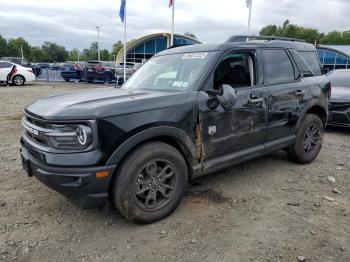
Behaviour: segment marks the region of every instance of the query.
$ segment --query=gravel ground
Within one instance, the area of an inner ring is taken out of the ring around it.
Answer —
[[[81,210],[61,195],[49,189],[34,178],[27,178],[22,170],[19,152],[19,140],[21,132],[20,120],[23,107],[35,100],[46,95],[80,89],[97,87],[92,85],[43,83],[30,85],[23,88],[0,87],[0,254],[0,261],[282,261],[303,261],[303,257],[308,261],[350,261],[350,184],[349,171],[350,139],[349,130],[339,129],[327,129],[323,149],[315,162],[309,165],[299,165],[289,162],[284,152],[277,152],[268,156],[198,179],[192,183],[184,200],[176,211],[169,217],[155,224],[142,226],[128,223],[114,210],[108,211],[99,209]]]

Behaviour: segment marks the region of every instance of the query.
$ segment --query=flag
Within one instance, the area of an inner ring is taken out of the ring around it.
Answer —
[[[252,0],[246,0],[246,4],[248,8],[250,8],[252,4]]]
[[[169,0],[169,8],[173,6],[174,4],[174,0]]]
[[[121,2],[119,14],[121,21],[122,22],[124,22],[125,8],[125,0],[121,0]]]

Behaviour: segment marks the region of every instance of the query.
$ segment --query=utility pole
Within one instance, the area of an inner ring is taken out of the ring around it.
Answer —
[[[97,47],[98,51],[97,49],[98,53],[98,60],[100,63],[100,46],[99,42],[100,34],[100,27],[98,26],[96,26],[97,31],[98,35]]]
[[[253,0],[246,0],[247,5],[249,9],[248,25],[248,34],[252,33],[251,32],[251,18],[252,10]]]
[[[175,19],[175,0],[173,0],[169,3],[171,3],[172,11],[172,17],[171,32],[171,41],[170,46],[173,46],[174,44],[174,35]]]
[[[21,58],[24,59],[24,56],[22,44],[20,48],[21,50]]]

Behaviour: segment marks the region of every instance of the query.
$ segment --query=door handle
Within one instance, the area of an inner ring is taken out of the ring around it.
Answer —
[[[260,103],[264,101],[264,98],[262,97],[259,98],[255,97],[250,99],[249,98],[249,102],[252,104],[255,104]]]
[[[296,94],[294,95],[300,96],[305,94],[305,91],[300,90],[296,90],[294,93]]]

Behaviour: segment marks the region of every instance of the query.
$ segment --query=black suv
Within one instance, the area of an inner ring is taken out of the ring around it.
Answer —
[[[112,203],[126,219],[139,223],[150,223],[164,218],[176,208],[184,195],[189,180],[282,149],[287,151],[292,160],[302,164],[310,163],[316,158],[322,146],[324,128],[327,121],[330,86],[329,81],[321,73],[321,68],[315,48],[311,44],[285,39],[242,39],[233,37],[223,44],[211,45],[195,45],[170,49],[156,55],[135,73],[120,89],[102,88],[51,96],[40,100],[25,108],[22,122],[24,130],[21,140],[21,153],[24,167],[29,176],[35,176],[43,183],[85,208]]]

